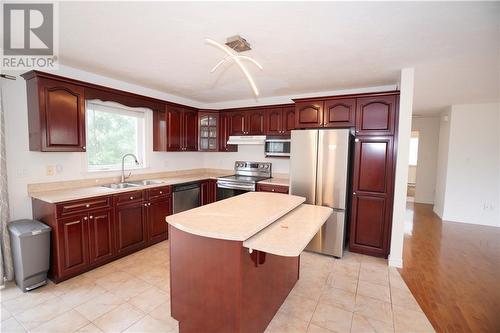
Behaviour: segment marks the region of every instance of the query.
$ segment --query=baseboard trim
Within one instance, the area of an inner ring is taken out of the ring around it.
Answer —
[[[391,256],[389,256],[388,261],[388,265],[391,267],[402,268],[403,266],[403,262],[402,258],[391,258]]]

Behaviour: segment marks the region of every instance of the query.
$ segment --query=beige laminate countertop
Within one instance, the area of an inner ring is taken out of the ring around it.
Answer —
[[[305,198],[297,196],[282,194],[262,192],[247,192],[247,193],[196,208],[166,217],[166,222],[178,229],[195,235],[212,238],[239,241],[244,241],[251,237],[303,203]]]
[[[269,179],[264,180],[257,182],[260,184],[278,185],[281,186],[289,186],[289,179],[287,178],[271,178]]]
[[[30,193],[30,197],[50,203],[56,203],[93,197],[111,195],[125,192],[134,191],[150,188],[179,184],[203,180],[206,179],[214,179],[223,175],[216,173],[200,173],[198,174],[193,174],[163,178],[155,178],[155,179],[163,182],[159,184],[154,184],[135,187],[131,187],[122,189],[112,189],[100,186],[95,186],[60,190],[46,191]]]
[[[299,256],[311,240],[333,212],[332,208],[307,204],[303,204],[296,208],[250,238],[243,242],[243,246],[252,250],[257,250],[276,255],[293,257]]]

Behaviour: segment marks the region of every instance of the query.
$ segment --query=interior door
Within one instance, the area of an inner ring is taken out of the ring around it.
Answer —
[[[312,204],[316,204],[316,189],[317,169],[318,147],[318,140],[319,130],[293,130],[291,133],[291,147],[290,170],[290,194],[305,197],[306,199],[305,203]]]

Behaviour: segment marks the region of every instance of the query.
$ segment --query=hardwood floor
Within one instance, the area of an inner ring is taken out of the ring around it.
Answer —
[[[419,204],[408,202],[407,207],[407,216],[404,245],[404,266],[400,273],[437,332],[500,332],[500,228],[442,221],[432,212],[432,205]]]

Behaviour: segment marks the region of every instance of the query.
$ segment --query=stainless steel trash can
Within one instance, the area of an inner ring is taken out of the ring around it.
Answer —
[[[16,285],[24,292],[31,290],[44,285],[47,283],[47,273],[49,268],[50,244],[50,227],[36,220],[29,220],[27,219],[10,222],[8,226],[10,235]]]

